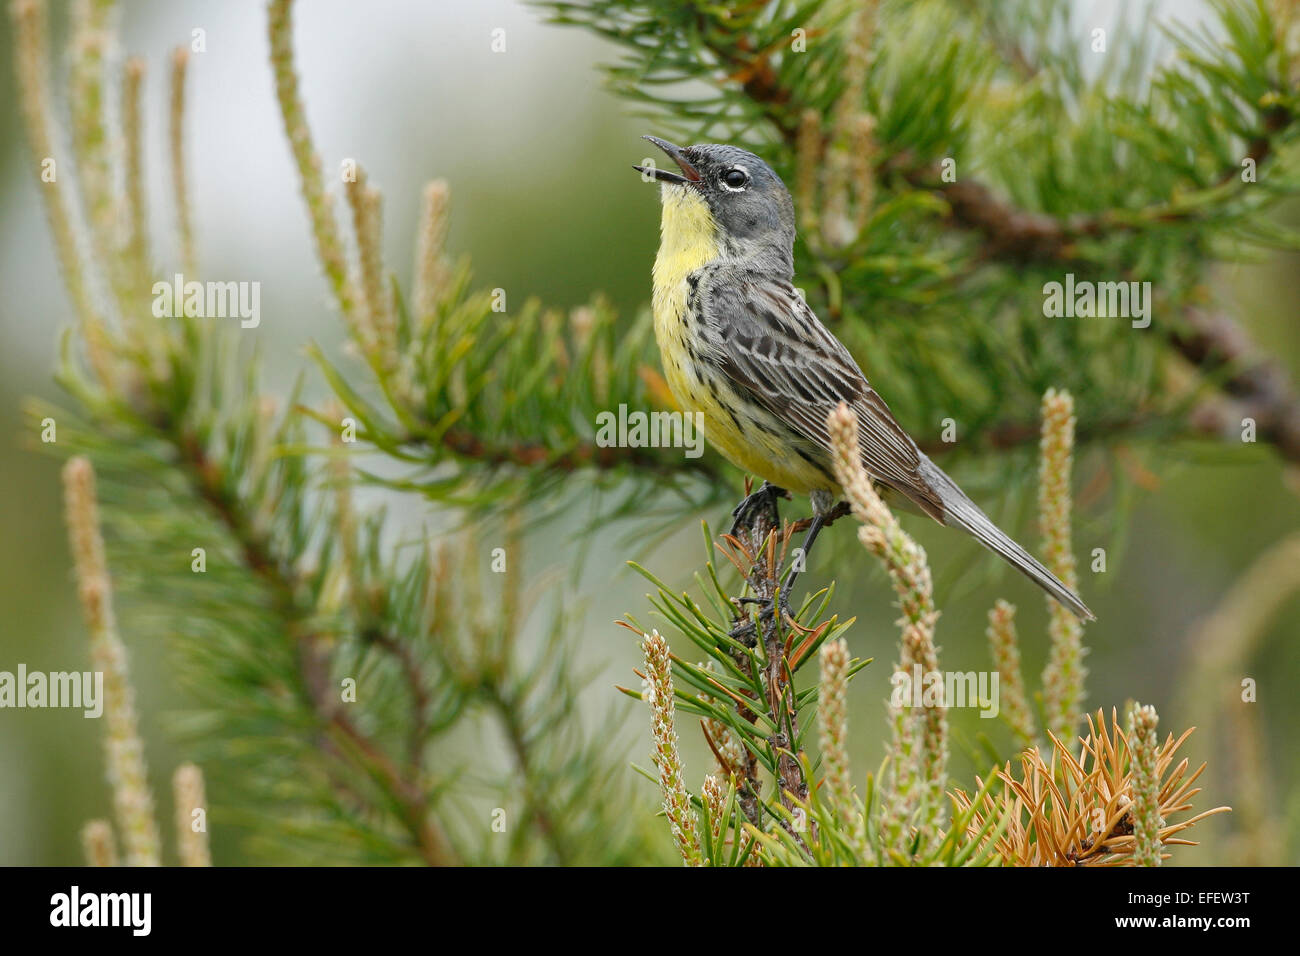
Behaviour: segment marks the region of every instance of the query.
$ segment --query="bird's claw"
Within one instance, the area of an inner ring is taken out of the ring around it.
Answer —
[[[788,491],[764,481],[760,488],[747,496],[732,510],[733,523],[730,533],[734,538],[741,530],[753,527],[758,517],[765,513],[770,517],[773,527],[779,526],[778,499],[791,497]]]

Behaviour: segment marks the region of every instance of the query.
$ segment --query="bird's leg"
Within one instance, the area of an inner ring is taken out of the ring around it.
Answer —
[[[780,590],[781,598],[788,602],[788,597],[801,571],[806,565],[807,558],[818,535],[827,522],[824,514],[814,514],[807,532],[799,549],[799,557],[803,560],[792,563],[791,568]]]
[[[789,596],[800,573],[806,566],[807,559],[820,532],[839,518],[849,513],[848,503],[842,501],[828,508],[825,500],[814,500],[814,513],[811,519],[804,539],[798,550],[799,561],[793,561],[787,577],[781,586],[780,595],[788,607]]]
[[[740,604],[755,604],[760,606],[759,620],[764,627],[774,620],[795,620],[789,604],[794,585],[821,530],[850,512],[846,502],[833,503],[834,499],[826,493],[814,492],[814,512],[799,551],[802,559],[788,573],[788,577],[779,584],[775,597],[750,597],[737,599]],[[771,518],[776,522],[776,498],[789,495],[784,490],[764,483],[763,487],[745,499],[735,511],[739,523],[742,510],[749,508],[752,514],[763,514],[757,509],[768,505],[760,496],[770,495]],[[751,646],[757,638],[755,624],[747,618],[736,624],[730,632],[732,638]]]
[[[765,480],[757,491],[750,494],[740,502],[732,512],[734,520],[730,533],[734,537],[743,529],[752,529],[759,517],[765,515],[770,518],[772,527],[779,527],[778,498],[790,498],[789,491],[771,484]]]

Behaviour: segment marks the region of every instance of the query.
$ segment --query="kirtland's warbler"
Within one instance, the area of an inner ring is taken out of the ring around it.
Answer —
[[[961,529],[1013,565],[1081,619],[1094,616],[1076,594],[989,519],[952,480],[925,455],[897,421],[844,346],[824,327],[792,285],[795,220],[791,195],[775,172],[754,154],[730,145],[679,146],[646,136],[675,162],[679,173],[647,165],[634,168],[661,184],[662,238],[653,269],[653,322],[668,384],[682,411],[702,413],[704,436],[739,468],[766,479],[763,487],[738,508],[770,506],[786,491],[810,494],[814,514],[805,548],[809,547],[842,492],[832,472],[828,414],[843,401],[858,417],[862,465],[871,478],[943,525]]]

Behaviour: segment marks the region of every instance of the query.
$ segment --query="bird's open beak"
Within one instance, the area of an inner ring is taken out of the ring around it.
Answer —
[[[684,185],[700,182],[701,178],[699,173],[691,163],[686,159],[682,148],[654,136],[647,135],[643,137],[661,149],[674,161],[681,171],[681,175],[664,170],[652,165],[648,166],[633,165],[635,170],[662,182]]]

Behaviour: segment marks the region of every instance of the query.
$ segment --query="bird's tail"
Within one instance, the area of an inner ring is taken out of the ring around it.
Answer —
[[[965,531],[987,548],[997,554],[1028,577],[1056,600],[1082,620],[1095,620],[1095,616],[1077,595],[1021,546],[996,526],[981,509],[970,500],[954,481],[928,459],[922,456],[920,472],[933,491],[937,493],[943,504],[942,523]]]

